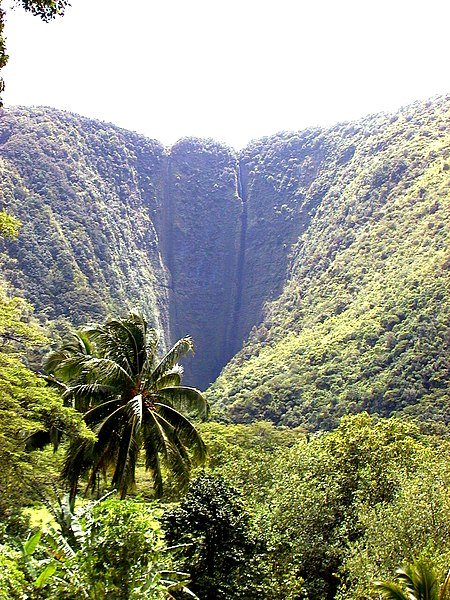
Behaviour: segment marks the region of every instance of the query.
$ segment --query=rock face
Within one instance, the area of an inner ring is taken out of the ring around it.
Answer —
[[[331,148],[321,148],[320,131],[314,130],[293,134],[280,135],[254,143],[242,152],[239,163],[240,186],[244,209],[243,218],[240,273],[238,279],[240,292],[235,321],[235,337],[234,351],[238,350],[253,326],[262,320],[264,304],[279,297],[288,276],[289,255],[300,234],[306,229],[320,199],[315,195],[307,198],[307,193],[324,164],[327,152],[331,152]]]
[[[231,361],[209,394],[214,402],[239,421],[263,417],[291,425],[303,424],[315,414],[313,427],[330,427],[351,403],[355,412],[376,405],[382,414],[431,396],[448,381],[444,355],[448,348],[448,325],[443,316],[448,304],[448,265],[441,255],[449,237],[444,215],[448,202],[450,98],[440,98],[433,104],[418,104],[393,115],[380,115],[330,129],[278,134],[252,143],[239,154],[211,140],[183,139],[168,150],[159,143],[117,127],[51,109],[12,109],[0,113],[0,203],[24,223],[18,240],[4,245],[1,256],[3,277],[51,320],[67,318],[76,325],[135,307],[143,308],[153,326],[161,330],[166,346],[187,333],[193,337],[197,355],[186,363],[185,383],[205,389]],[[426,336],[428,354],[415,343],[415,336]],[[421,318],[412,319],[414,305],[422,308]]]
[[[169,307],[172,339],[178,339],[185,335],[191,335],[195,341],[196,351],[195,358],[185,362],[187,381],[199,387],[204,387],[213,381],[231,356],[232,319],[236,295],[242,206],[238,191],[237,170],[237,159],[230,150],[211,141],[201,141],[188,139],[181,141],[172,148],[167,158],[167,167],[164,190],[163,225],[159,235],[165,264],[170,275],[170,300]]]
[[[249,422],[262,418],[289,426],[300,425],[310,429],[333,429],[343,414],[367,410],[385,416],[399,413],[447,422],[450,384],[450,290],[449,286],[450,208],[450,98],[441,98],[435,102],[412,105],[393,115],[377,115],[355,123],[339,125],[332,130],[273,137],[260,144],[259,159],[251,163],[246,194],[263,206],[252,214],[249,200],[247,237],[248,267],[244,272],[244,285],[260,285],[266,300],[262,321],[247,337],[244,348],[229,362],[208,392],[212,403],[234,421]],[[259,293],[250,288],[242,306],[258,306]],[[289,248],[289,258],[276,243],[278,232]]]

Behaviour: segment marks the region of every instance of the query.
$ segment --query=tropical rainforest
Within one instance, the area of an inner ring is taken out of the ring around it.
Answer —
[[[450,330],[449,227],[450,171],[450,95],[329,128],[281,133],[252,142],[239,153],[210,139],[181,139],[173,148],[109,124],[49,108],[8,108],[0,113],[0,439],[0,598],[9,599],[165,599],[366,600],[384,598],[447,598],[450,561],[450,450],[449,429]]]

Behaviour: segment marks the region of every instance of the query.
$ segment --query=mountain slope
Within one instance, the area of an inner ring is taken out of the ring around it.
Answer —
[[[1,270],[16,289],[51,318],[67,317],[78,324],[135,306],[143,307],[152,324],[165,333],[165,345],[183,335],[192,334],[198,351],[187,365],[186,383],[206,388],[232,358],[208,393],[213,404],[225,417],[244,422],[263,417],[284,424],[320,428],[332,428],[343,413],[367,409],[385,414],[403,410],[446,420],[449,373],[449,329],[448,224],[450,165],[450,96],[417,104],[391,115],[378,115],[326,130],[316,129],[280,134],[254,142],[239,154],[211,140],[184,139],[169,149],[154,141],[113,126],[50,109],[13,109],[0,113],[0,202],[24,222],[19,241],[4,245]]]
[[[169,318],[163,309],[167,302],[167,275],[161,259],[155,228],[149,216],[161,204],[160,175],[164,152],[161,145],[136,135],[86,119],[81,128],[78,117],[49,109],[17,109],[2,113],[1,128],[1,204],[20,218],[23,224],[18,241],[9,245],[4,264],[5,273],[15,287],[32,300],[38,311],[45,311],[50,318],[68,316],[74,323],[82,323],[87,317],[98,318],[125,305],[142,304],[157,326],[164,330]]]
[[[234,420],[249,422],[257,416],[290,425],[302,424],[310,428],[329,428],[335,426],[339,417],[349,411],[371,410],[387,416],[397,411],[416,412],[422,416],[448,419],[446,408],[449,400],[450,282],[449,276],[450,104],[447,97],[434,104],[415,105],[392,116],[379,115],[354,124],[338,126],[325,134],[335,147],[325,168],[318,172],[304,199],[304,203],[315,204],[317,193],[322,197],[320,204],[292,251],[288,279],[280,297],[267,307],[264,321],[252,334],[244,349],[227,366],[210,391],[210,399]],[[266,142],[273,145],[276,156],[278,138]]]
[[[13,286],[51,319],[67,317],[77,325],[134,307],[143,309],[152,325],[163,333],[163,346],[187,333],[193,336],[198,351],[188,375],[191,384],[203,387],[213,381],[231,354],[226,342],[232,305],[238,247],[228,247],[228,240],[238,239],[240,204],[237,194],[236,158],[230,150],[213,142],[186,140],[168,151],[159,143],[113,126],[51,109],[16,109],[1,112],[0,141],[1,204],[21,219],[23,226],[18,241],[3,246],[2,271]],[[224,298],[228,298],[228,309],[224,310]],[[227,211],[228,227],[224,226]]]

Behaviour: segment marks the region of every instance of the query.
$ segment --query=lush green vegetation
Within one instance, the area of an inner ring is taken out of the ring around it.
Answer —
[[[0,293],[0,599],[73,600],[80,598],[242,600],[379,600],[383,597],[445,598],[450,560],[450,448],[448,427],[449,374],[448,181],[450,99],[442,98],[433,104],[411,107],[394,116],[379,116],[329,130],[280,135],[251,144],[239,158],[213,141],[183,140],[168,153],[159,144],[110,126],[49,110],[18,110],[2,114],[0,136],[2,271],[6,280]],[[202,393],[182,384],[178,360],[192,348],[189,327],[201,336],[201,373],[216,373],[231,350],[251,332],[247,342],[209,391],[216,419],[207,423],[194,420],[208,411]],[[85,326],[66,338],[68,330],[93,319],[104,324]],[[111,318],[120,308],[129,316]],[[36,523],[45,511],[45,525]]]
[[[145,311],[152,324],[162,331],[167,331],[167,308],[163,311],[168,284],[159,253],[158,237],[150,217],[158,208],[161,198],[158,194],[164,150],[161,145],[134,134],[98,122],[86,120],[81,124],[78,117],[57,111],[38,109],[31,113],[23,108],[4,112],[1,119],[2,157],[0,168],[2,179],[0,194],[1,204],[22,221],[21,239],[7,244],[3,257],[2,271],[9,282],[34,305],[37,312],[53,320],[67,318],[76,325],[84,323],[89,319],[100,320],[110,313],[138,306]]]
[[[27,502],[27,496],[32,497],[44,480],[49,485],[58,478],[58,464],[48,453],[32,454],[25,451],[30,436],[53,430],[68,436],[78,436],[82,439],[90,437],[79,415],[72,408],[64,406],[58,394],[47,388],[44,381],[29,369],[25,364],[31,360],[33,348],[47,342],[42,330],[34,320],[31,307],[21,299],[8,296],[3,288],[0,297],[0,335],[1,339],[0,362],[0,391],[1,395],[0,412],[0,456],[2,467],[0,483],[0,511],[3,527],[15,529],[16,519]]]
[[[262,152],[263,171],[274,187],[281,187],[280,202],[286,188],[298,201],[286,203],[285,218],[303,231],[292,249],[287,278],[281,295],[266,307],[263,323],[254,329],[242,351],[227,366],[210,391],[209,399],[233,420],[248,422],[261,417],[286,425],[303,425],[310,429],[332,429],[343,414],[365,410],[386,416],[400,413],[415,414],[427,419],[448,421],[449,381],[449,323],[450,305],[448,263],[449,158],[450,140],[448,133],[448,99],[429,105],[412,106],[391,117],[382,115],[313,135],[275,137],[246,152]],[[319,164],[309,163],[314,173],[314,181],[303,188],[294,175],[300,171],[291,146],[306,146]],[[300,202],[308,211],[302,219],[296,216]],[[271,261],[264,253],[256,256],[264,265]],[[279,181],[269,172],[284,175]]]
[[[146,469],[150,471],[155,495],[159,498],[163,491],[161,457],[173,473],[181,488],[187,484],[192,464],[202,464],[206,457],[206,448],[194,425],[183,414],[184,410],[205,418],[209,408],[199,390],[181,385],[183,369],[177,362],[180,357],[194,349],[191,338],[183,338],[161,357],[157,354],[158,334],[154,329],[149,329],[147,322],[141,314],[134,312],[123,318],[109,320],[104,324],[83,329],[49,356],[46,362],[47,382],[61,390],[63,399],[82,413],[85,422],[95,435],[95,439],[73,437],[67,450],[61,476],[70,484],[70,500],[74,503],[80,477],[89,473],[87,488],[93,491],[100,486],[99,479],[109,471],[113,472],[111,483],[119,492],[122,500],[135,485],[135,470],[140,450],[144,448]]]
[[[450,506],[448,497],[450,448],[444,434],[424,435],[414,423],[398,419],[375,420],[366,414],[344,418],[337,430],[311,438],[263,423],[251,425],[202,425],[203,436],[213,435],[207,472],[194,479],[187,494],[178,503],[109,499],[84,505],[72,512],[68,501],[61,501],[55,524],[47,526],[33,549],[26,554],[24,528],[3,537],[3,560],[8,576],[29,593],[41,576],[36,598],[107,598],[110,593],[119,598],[165,598],[170,593],[176,598],[186,598],[186,586],[200,598],[211,598],[345,600],[378,598],[373,583],[392,578],[399,564],[419,560],[435,567],[438,579],[443,579],[449,562]],[[239,476],[246,480],[238,491]]]
[[[23,221],[21,239],[5,244],[1,268],[10,284],[34,305],[38,315],[54,322],[52,337],[57,340],[67,329],[66,318],[76,325],[138,307],[152,326],[165,333],[163,347],[190,333],[196,341],[196,358],[187,362],[186,383],[205,389],[246,339],[244,349],[233,359],[208,393],[211,404],[229,420],[247,422],[260,418],[291,426],[306,426],[309,430],[334,428],[343,414],[365,410],[383,415],[404,412],[445,421],[448,396],[448,323],[449,305],[446,213],[448,206],[449,135],[448,130],[449,98],[441,98],[432,103],[417,104],[392,115],[380,115],[330,129],[279,135],[253,143],[237,157],[228,149],[211,141],[185,139],[166,151],[160,144],[109,125],[48,109],[4,111],[0,123],[1,204]]]
[[[200,598],[363,600],[374,596],[373,581],[391,578],[400,563],[419,559],[433,563],[440,574],[449,564],[450,516],[450,448],[444,428],[423,433],[418,425],[404,419],[375,419],[365,413],[344,418],[336,431],[313,436],[302,429],[277,428],[269,422],[244,425],[202,424],[198,428],[210,451],[206,472],[199,473],[180,502],[107,499],[74,507],[56,479],[60,458],[39,450],[25,451],[34,432],[58,432],[58,440],[70,448],[70,440],[93,447],[93,441],[73,409],[66,408],[51,389],[19,360],[25,353],[16,346],[45,342],[23,301],[2,297],[2,410],[0,414],[2,438],[2,597],[21,598],[25,592],[32,598],[186,598],[193,592]],[[132,316],[86,332],[82,361],[78,355],[83,336],[50,355],[47,364],[64,385],[62,397],[86,411],[86,400],[100,404],[118,393],[135,398],[134,393],[116,391],[117,368],[110,371],[106,382],[101,362],[114,353],[116,362],[144,359],[144,353],[128,352],[130,340],[148,335],[141,319]],[[55,517],[42,531],[29,528],[25,507],[40,506],[43,500]],[[158,365],[142,378],[142,396],[156,370]],[[162,362],[161,372],[183,351],[181,347]],[[110,432],[126,442],[126,432],[120,427]],[[89,347],[95,340],[102,352],[95,356]],[[160,378],[153,399],[165,388]],[[179,380],[179,371],[171,369],[169,379]],[[94,485],[90,496],[101,493]]]
[[[31,451],[1,463],[10,466],[7,478],[12,485],[2,497],[2,598],[15,598],[26,592],[32,598],[145,598],[187,597],[187,587],[201,598],[321,599],[360,600],[372,597],[374,581],[391,578],[399,564],[421,557],[443,574],[450,558],[449,446],[444,432],[424,435],[416,424],[400,419],[375,419],[363,414],[345,418],[336,431],[312,437],[301,430],[280,429],[267,422],[250,425],[203,424],[200,430],[209,447],[209,463],[204,473],[195,478],[181,502],[106,499],[81,505],[74,510],[68,500],[53,491],[48,478],[57,466],[57,460],[41,451]],[[27,519],[19,507],[33,503],[32,487],[37,485],[54,518],[42,533],[34,528],[27,536]],[[15,437],[5,426],[12,416],[1,413],[6,450]],[[25,423],[29,431],[37,425],[28,418]],[[66,436],[76,438],[79,433],[65,429]],[[48,398],[52,390],[42,387]]]

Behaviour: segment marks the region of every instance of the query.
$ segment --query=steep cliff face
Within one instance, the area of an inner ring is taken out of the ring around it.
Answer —
[[[264,305],[277,297],[281,292],[288,276],[289,256],[293,245],[308,225],[323,196],[320,191],[311,189],[320,172],[327,168],[330,156],[335,152],[334,144],[319,130],[308,130],[297,134],[281,134],[253,143],[243,151],[240,157],[240,174],[245,213],[242,248],[242,266],[239,280],[242,291],[236,321],[236,342],[235,351],[239,350],[238,344],[246,339],[252,327],[262,321]]]
[[[223,366],[243,341],[236,342],[234,319],[241,237],[242,201],[239,195],[238,159],[231,150],[212,141],[185,139],[167,151],[159,143],[109,125],[49,109],[3,111],[0,122],[1,204],[20,218],[23,224],[19,239],[6,247],[2,255],[2,271],[13,286],[51,319],[66,317],[77,325],[134,307],[143,308],[152,324],[163,333],[165,346],[184,335],[192,335],[196,348],[195,358],[187,360],[185,382],[203,388],[215,379]]]
[[[230,325],[236,293],[240,234],[239,230],[242,205],[238,192],[236,158],[230,150],[212,141],[187,139],[181,141],[172,148],[168,157],[165,185],[164,224],[160,237],[166,265],[171,276],[170,291],[170,317],[172,337],[177,339],[185,335],[191,335],[195,342],[196,351],[195,358],[186,362],[186,382],[203,388],[215,379],[230,357]]]
[[[449,244],[450,98],[443,98],[433,103],[416,104],[393,115],[379,115],[319,133],[312,141],[316,145],[313,179],[304,189],[305,212],[301,212],[294,219],[298,226],[305,225],[291,251],[286,277],[281,294],[265,306],[262,323],[253,330],[243,350],[230,361],[209,392],[211,401],[234,420],[248,422],[260,417],[287,425],[301,425],[313,429],[335,427],[343,414],[368,410],[386,416],[395,413],[415,414],[423,418],[448,420],[450,335]],[[266,144],[266,151],[274,157],[278,155],[277,137]],[[284,181],[278,198],[285,198],[290,183]],[[282,175],[289,171],[289,163],[278,171]],[[285,204],[292,208],[295,196]],[[290,142],[288,135],[282,143],[284,147]],[[261,197],[269,194],[260,188]]]

